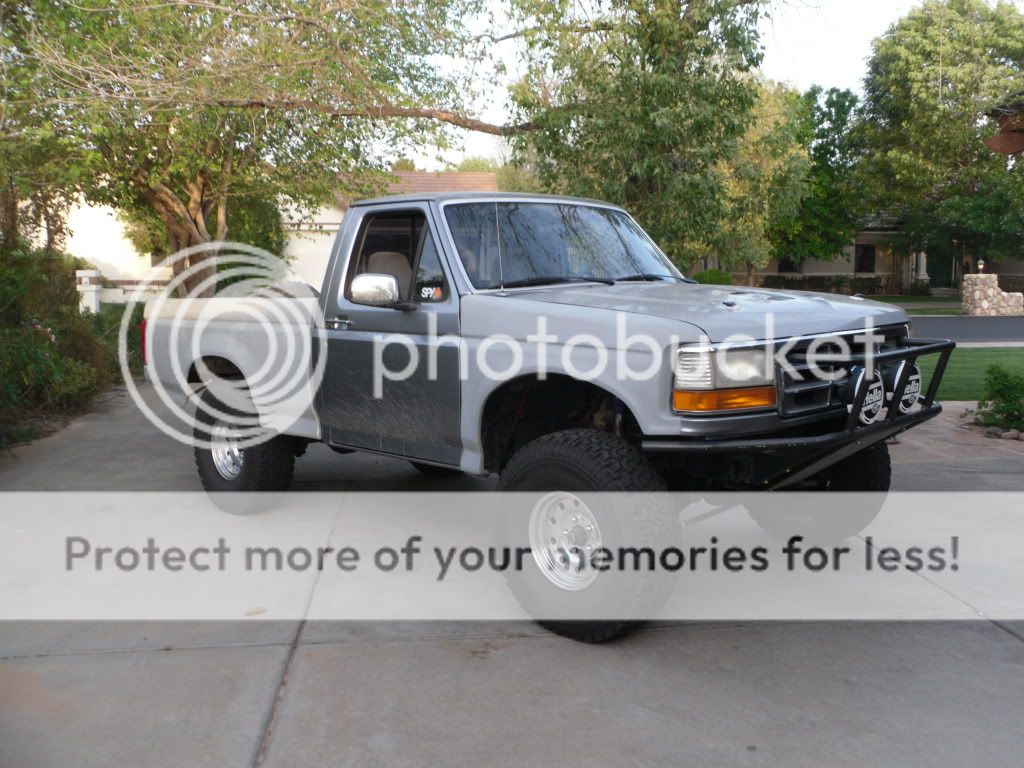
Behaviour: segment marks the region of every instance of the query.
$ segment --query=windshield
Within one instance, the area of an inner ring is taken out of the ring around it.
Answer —
[[[625,279],[640,280],[681,279],[680,275],[634,222],[622,211],[578,204],[492,201],[446,205],[443,211],[463,265],[475,288],[483,289],[596,279],[601,282]]]

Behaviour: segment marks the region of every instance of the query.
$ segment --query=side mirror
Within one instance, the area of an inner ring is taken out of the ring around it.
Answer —
[[[397,277],[389,274],[364,273],[354,277],[350,285],[350,291],[351,301],[357,304],[378,307],[394,307],[399,304],[401,299]]]

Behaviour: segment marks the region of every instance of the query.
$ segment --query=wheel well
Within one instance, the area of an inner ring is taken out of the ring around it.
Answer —
[[[597,385],[560,374],[550,374],[543,380],[534,375],[518,377],[502,384],[489,395],[484,406],[481,424],[481,441],[484,469],[497,473],[521,446],[543,435],[571,428],[590,427],[621,435],[627,439],[639,438],[640,430],[634,415],[620,399]]]
[[[199,370],[200,363],[204,364],[208,372],[225,379],[243,379],[244,375],[234,363],[226,358],[218,356],[204,356],[198,361],[193,363],[189,370],[187,377],[187,384],[200,384],[204,382]]]

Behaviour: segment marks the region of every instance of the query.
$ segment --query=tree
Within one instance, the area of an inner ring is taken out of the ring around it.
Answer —
[[[532,154],[541,181],[549,189],[605,199],[628,206],[672,257],[682,264],[705,252],[713,240],[727,201],[721,163],[731,158],[747,126],[757,97],[757,83],[748,75],[760,61],[757,25],[760,3],[747,0],[638,0],[585,6],[563,0],[516,0],[514,5],[529,59],[525,76],[512,90],[519,125],[530,127],[510,137],[518,154]]]
[[[543,187],[536,175],[524,161],[512,161],[500,162],[494,159],[481,157],[466,157],[454,169],[461,172],[495,172],[498,189],[504,192],[543,192]]]
[[[227,211],[227,228],[233,240],[260,248],[270,253],[280,255],[284,248],[286,238],[282,221],[282,213],[275,201],[257,197],[240,197],[233,200]],[[129,214],[122,212],[119,217],[124,225],[126,235],[139,253],[150,254],[155,263],[161,261],[172,254],[166,228],[161,220],[152,212],[142,209],[133,211]]]
[[[722,163],[722,175],[725,180],[724,210],[711,243],[719,265],[724,267],[743,266],[751,285],[754,270],[765,266],[777,254],[773,235],[795,220],[807,190],[807,176],[811,163],[806,146],[801,140],[802,103],[798,94],[782,86],[764,82],[760,89],[752,120],[732,157]]]
[[[0,253],[22,248],[26,239],[42,239],[44,254],[54,254],[65,236],[64,216],[75,196],[80,172],[75,157],[74,147],[55,132],[51,124],[55,116],[53,108],[35,102],[33,95],[39,72],[27,45],[33,5],[23,0],[0,0]]]
[[[874,43],[865,84],[863,122],[858,131],[866,153],[857,173],[876,210],[897,213],[905,219],[903,246],[908,249],[940,249],[972,261],[979,256],[991,261],[1020,251],[1020,236],[1024,229],[1024,173],[1017,162],[988,150],[981,141],[995,129],[981,117],[991,106],[1024,87],[1024,16],[1008,1],[991,6],[981,0],[930,0],[896,23]]]
[[[461,105],[462,79],[442,73],[431,58],[462,51],[461,21],[468,6],[460,0],[439,0],[428,5],[376,0],[337,2],[297,0],[213,2],[177,0],[143,5],[127,0],[96,0],[83,4],[35,4],[28,16],[27,48],[40,73],[31,102],[50,108],[55,132],[74,145],[83,162],[82,188],[90,201],[113,205],[133,219],[157,218],[165,228],[169,251],[225,239],[229,233],[230,207],[236,199],[288,200],[310,210],[338,191],[355,195],[376,191],[387,180],[383,150],[411,149],[442,137],[437,127],[458,118],[448,111]],[[189,288],[210,275],[206,268],[189,280]]]
[[[418,170],[413,160],[408,158],[403,157],[396,160],[391,163],[391,170],[394,172],[414,172]]]
[[[801,96],[800,140],[807,145],[811,162],[807,183],[807,192],[793,216],[780,221],[774,232],[776,257],[794,263],[810,259],[831,261],[851,242],[864,214],[863,197],[854,181],[853,175],[857,154],[852,135],[856,113],[857,97],[852,91],[814,86]]]

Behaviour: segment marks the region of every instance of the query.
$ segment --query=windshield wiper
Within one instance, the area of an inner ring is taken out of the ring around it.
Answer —
[[[501,287],[506,288],[527,287],[567,283],[585,283],[590,282],[601,283],[607,285],[615,285],[615,280],[609,278],[594,276],[538,276],[511,281],[506,281]]]
[[[674,275],[657,273],[639,273],[616,278],[616,282],[643,281],[661,281],[666,279],[676,281],[682,279]]]

